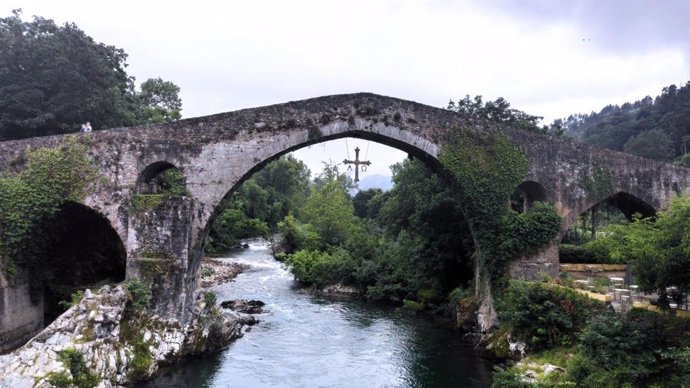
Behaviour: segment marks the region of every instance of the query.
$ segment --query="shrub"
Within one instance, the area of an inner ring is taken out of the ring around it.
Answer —
[[[210,291],[209,292],[205,292],[203,298],[205,303],[207,307],[214,307],[217,300],[217,297],[215,293]]]
[[[492,376],[492,383],[491,388],[530,388],[533,386],[530,383],[523,381],[522,377],[518,370],[511,368],[501,369],[503,368],[496,367]]]
[[[423,311],[425,306],[424,303],[414,301],[405,299],[404,301],[403,299],[403,309],[411,311]]]
[[[348,284],[352,282],[354,272],[359,264],[350,256],[348,252],[341,248],[337,248],[331,253],[322,251],[310,250],[301,250],[296,252],[288,257],[287,262],[296,279],[304,283],[313,284],[317,286],[322,286],[327,284],[342,283]]]
[[[690,342],[690,320],[669,315],[634,308],[626,316],[613,313],[600,314],[592,318],[591,322],[582,332],[580,339],[580,352],[572,361],[568,369],[570,378],[581,386],[613,387],[628,386],[681,386],[686,381],[690,370],[687,366],[687,347]]]
[[[86,365],[83,354],[79,351],[73,348],[69,348],[57,353],[60,360],[70,371],[71,377],[64,372],[58,373],[53,373],[49,375],[48,382],[57,387],[65,387],[76,386],[80,388],[92,388],[99,384],[101,380],[98,376],[89,371]]]
[[[215,269],[212,267],[203,267],[201,271],[201,277],[204,278],[210,277],[214,275],[215,273]]]
[[[534,350],[563,345],[570,345],[574,343],[579,333],[585,326],[588,318],[605,310],[605,305],[580,294],[573,290],[543,283],[534,283],[515,280],[511,280],[507,288],[497,301],[497,310],[502,323],[512,328],[512,333],[516,338],[525,342]]]
[[[161,194],[173,196],[185,196],[189,194],[186,188],[186,179],[180,170],[176,168],[170,168],[165,170],[155,177],[154,180],[159,188],[158,194]]]
[[[59,304],[62,308],[68,309],[78,304],[82,299],[84,294],[84,290],[78,290],[73,293],[72,293],[69,301],[60,301]]]
[[[150,295],[150,284],[139,279],[131,279],[126,283],[125,288],[128,294],[128,297],[132,307],[135,310],[141,310],[147,307],[149,303]]]

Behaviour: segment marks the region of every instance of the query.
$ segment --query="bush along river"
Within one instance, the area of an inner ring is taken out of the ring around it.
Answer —
[[[334,299],[312,294],[300,288],[283,265],[272,257],[270,249],[263,240],[250,241],[249,247],[221,260],[248,264],[250,268],[236,277],[234,281],[212,287],[219,301],[240,299],[265,301],[264,312],[255,316],[261,322],[246,331],[243,338],[237,340],[222,353],[188,360],[170,367],[155,379],[137,387],[486,387],[491,385],[492,362],[478,357],[470,346],[462,341],[457,330],[436,327],[428,318],[415,316],[357,300]]]

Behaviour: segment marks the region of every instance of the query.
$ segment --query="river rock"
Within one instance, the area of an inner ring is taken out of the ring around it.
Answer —
[[[343,285],[338,283],[338,284],[327,285],[321,289],[322,293],[341,296],[350,296],[354,297],[360,294],[359,290],[354,287],[348,286]]]
[[[249,314],[258,314],[263,312],[263,307],[265,304],[264,302],[257,300],[230,300],[221,302],[220,306],[225,309],[228,309],[242,313]]]
[[[225,261],[217,259],[205,258],[202,259],[201,276],[201,288],[209,288],[213,286],[231,281],[239,274],[249,268],[249,265],[238,263]]]

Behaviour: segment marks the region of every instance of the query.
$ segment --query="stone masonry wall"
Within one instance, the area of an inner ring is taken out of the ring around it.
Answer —
[[[20,345],[37,333],[43,328],[43,323],[44,309],[42,299],[35,304],[31,300],[29,290],[28,274],[22,271],[20,271],[10,284],[1,272],[0,275],[0,353],[10,350]]]

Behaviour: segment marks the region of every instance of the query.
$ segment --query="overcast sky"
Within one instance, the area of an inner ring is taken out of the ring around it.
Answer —
[[[544,123],[575,113],[589,113],[610,103],[619,104],[658,94],[664,86],[690,81],[690,0],[553,1],[355,0],[172,1],[138,1],[2,0],[0,11],[8,17],[13,9],[22,7],[25,19],[37,14],[60,23],[73,22],[96,40],[124,49],[129,55],[127,72],[137,78],[137,84],[149,78],[160,77],[180,85],[184,117],[193,117],[326,95],[365,91],[411,100],[439,107],[466,95],[482,95],[486,99],[506,98],[513,107],[545,118]],[[387,165],[403,156],[363,142],[359,148],[370,146],[368,157],[373,164],[368,173],[387,173]],[[300,152],[301,158],[326,148],[326,154],[311,158],[341,161],[347,156],[344,143],[333,146],[313,146],[310,152]]]

